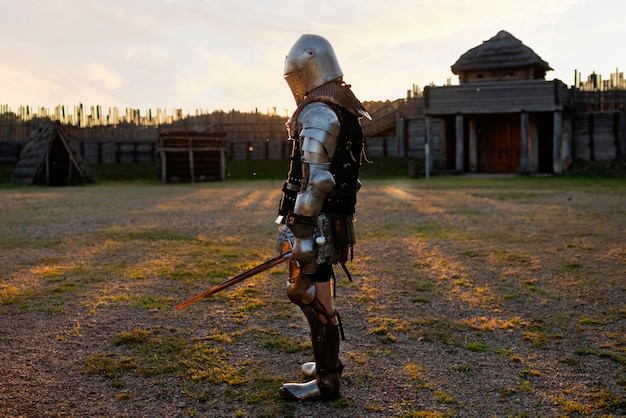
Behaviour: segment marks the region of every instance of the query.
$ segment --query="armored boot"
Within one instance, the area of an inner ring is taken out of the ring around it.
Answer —
[[[315,379],[305,383],[286,383],[280,388],[279,393],[283,398],[293,400],[334,400],[340,397],[339,387],[340,387],[338,364],[340,364],[338,356],[339,352],[340,339],[339,326],[330,322],[324,324],[320,320],[316,319],[309,322],[311,329],[312,344],[315,361]]]

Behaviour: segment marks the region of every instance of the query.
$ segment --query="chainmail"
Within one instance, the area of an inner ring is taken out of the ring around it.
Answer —
[[[351,86],[340,81],[331,81],[320,86],[314,89],[305,97],[303,101],[299,103],[298,107],[286,124],[289,129],[290,137],[297,138],[296,132],[297,124],[297,120],[300,113],[307,105],[313,102],[320,102],[333,103],[346,109],[351,113],[359,117],[363,116],[367,111],[351,90]]]

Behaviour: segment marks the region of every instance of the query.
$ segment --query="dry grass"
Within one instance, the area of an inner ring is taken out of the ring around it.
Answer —
[[[13,188],[0,191],[0,416],[203,416],[324,416],[347,417],[622,416],[626,414],[626,185],[621,180],[570,180],[562,178],[476,179],[464,177],[405,181],[365,181],[358,205],[356,260],[350,267],[355,280],[349,283],[338,270],[337,301],[347,335],[340,354],[344,361],[343,398],[337,402],[297,404],[281,400],[275,392],[283,381],[298,379],[299,363],[311,359],[308,331],[302,313],[284,297],[285,266],[278,267],[178,312],[174,305],[274,255],[276,229],[273,223],[281,183],[277,181],[234,182],[187,185],[101,185],[72,188]]]

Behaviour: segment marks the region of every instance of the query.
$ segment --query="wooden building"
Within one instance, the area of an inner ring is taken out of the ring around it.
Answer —
[[[183,132],[160,132],[157,147],[157,169],[163,182],[179,182],[224,181],[226,177],[226,152],[227,146],[223,133],[204,133],[189,131]]]
[[[362,120],[368,156],[409,158],[409,171],[425,162],[426,172],[531,173],[564,173],[574,161],[609,161],[626,158],[626,78],[618,70],[606,80],[594,73],[584,83],[577,72],[574,86],[569,87],[559,80],[546,81],[546,75],[551,69],[548,63],[508,32],[500,31],[495,36],[461,55],[450,70],[459,77],[459,85],[429,86],[421,90],[415,84],[405,98],[389,101],[363,102],[374,120]],[[184,117],[179,109],[171,118],[163,112],[141,118],[138,111],[127,109],[125,118],[118,118],[115,108],[106,118],[98,107],[87,116],[82,106],[76,110],[76,118],[62,119],[71,124],[65,128],[75,140],[85,161],[95,164],[108,163],[157,162],[159,177],[166,181],[198,181],[225,178],[225,159],[237,160],[260,159],[288,159],[292,145],[286,140],[285,123],[288,116],[280,117],[275,110],[269,114],[215,111]],[[0,162],[15,163],[29,133],[48,119],[35,118],[26,106],[13,115],[5,105],[0,105]],[[62,108],[55,110],[55,118],[65,114]]]
[[[506,31],[501,31],[495,36],[463,54],[451,68],[453,73],[459,76],[459,86],[426,87],[423,94],[427,144],[438,142],[437,153],[426,157],[438,159],[441,168],[458,172],[513,173],[563,172],[572,161],[572,145],[571,119],[574,111],[567,85],[558,80],[545,81],[545,73],[551,70],[548,64],[520,41]],[[434,132],[432,128],[434,121],[438,122],[438,132]]]

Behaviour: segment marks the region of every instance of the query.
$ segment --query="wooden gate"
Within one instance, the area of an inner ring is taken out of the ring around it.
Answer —
[[[519,114],[496,114],[477,117],[477,128],[478,168],[479,172],[494,173],[516,173],[520,171],[521,146],[520,118]]]

